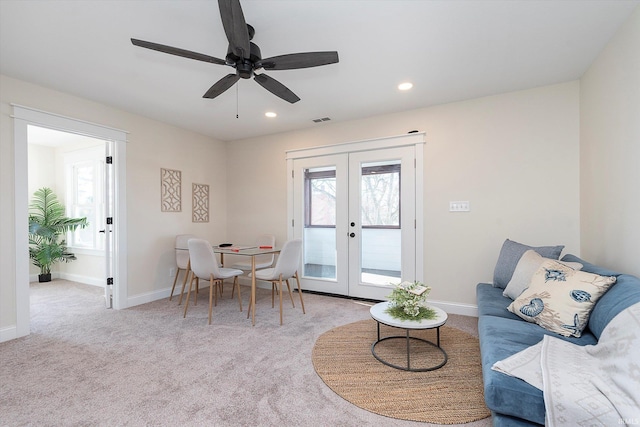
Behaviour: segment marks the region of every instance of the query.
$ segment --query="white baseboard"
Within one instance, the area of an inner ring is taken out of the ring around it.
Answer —
[[[162,290],[149,292],[126,298],[126,308],[144,304],[169,297],[171,289],[171,287]]]
[[[12,340],[16,338],[17,338],[17,327],[14,325],[0,329],[0,342],[4,342]]]
[[[103,288],[105,287],[106,278],[99,278],[66,273],[60,273],[59,277],[62,279],[76,282]]]
[[[453,314],[474,317],[478,317],[478,309],[476,305],[444,301],[430,300],[429,298],[428,303],[442,309],[449,314]],[[166,287],[168,288],[134,296],[127,299],[127,307],[131,307],[165,298],[169,298],[171,291],[171,286]],[[251,283],[249,278],[245,276],[240,276],[239,279],[240,284],[248,287]],[[260,288],[271,289],[270,283],[263,282],[256,285]],[[179,294],[182,285],[178,283],[174,292],[174,297]],[[224,285],[232,286],[231,282]]]
[[[454,314],[474,317],[478,317],[478,309],[476,305],[467,304],[451,302],[443,301],[437,301],[429,299],[428,303],[441,309],[450,314]]]
[[[74,274],[64,273],[52,273],[52,279],[62,279],[76,282],[89,285],[105,288],[104,279],[103,279],[92,277]],[[28,276],[30,282],[38,282],[38,274]]]

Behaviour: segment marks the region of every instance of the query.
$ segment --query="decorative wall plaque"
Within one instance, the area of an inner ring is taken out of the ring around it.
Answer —
[[[192,216],[192,222],[209,222],[209,185],[203,184],[199,184],[193,183],[192,186],[192,209],[193,207]]]
[[[181,171],[161,168],[161,212],[181,212]]]

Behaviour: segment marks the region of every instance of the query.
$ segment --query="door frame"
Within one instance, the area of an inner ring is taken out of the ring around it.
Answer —
[[[294,160],[338,154],[342,154],[383,149],[413,146],[415,150],[415,263],[415,279],[424,283],[424,160],[425,132],[416,132],[409,134],[356,141],[309,148],[286,150],[287,174],[288,178],[287,183],[287,237],[290,241],[294,236],[294,222],[295,218],[294,211]]]
[[[28,140],[27,129],[29,124],[93,137],[114,142],[115,189],[114,193],[115,209],[115,223],[113,229],[115,242],[114,247],[114,288],[113,308],[126,308],[127,286],[127,264],[125,254],[127,253],[126,230],[126,152],[127,132],[117,129],[11,103],[13,111],[15,163],[14,174],[15,241],[16,313],[16,338],[30,334],[29,268],[28,245]]]

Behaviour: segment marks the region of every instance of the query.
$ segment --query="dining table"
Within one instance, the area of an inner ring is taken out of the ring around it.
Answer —
[[[212,246],[214,253],[220,254],[220,262],[224,267],[224,256],[227,255],[251,257],[251,288],[250,305],[251,309],[252,325],[255,326],[256,277],[255,276],[256,271],[255,266],[255,257],[260,255],[271,254],[280,254],[281,248],[265,246],[239,245],[226,246],[222,247],[217,245]]]

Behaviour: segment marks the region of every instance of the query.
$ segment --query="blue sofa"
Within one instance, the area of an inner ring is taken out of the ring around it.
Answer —
[[[542,391],[521,380],[490,369],[493,364],[539,342],[547,334],[580,345],[596,344],[606,325],[619,313],[626,308],[640,301],[640,279],[634,276],[618,273],[592,264],[568,253],[561,261],[582,263],[584,271],[605,276],[616,276],[616,283],[597,301],[590,315],[588,325],[580,338],[564,337],[549,331],[535,324],[526,322],[506,309],[513,300],[503,296],[504,289],[485,283],[477,284],[478,325],[482,365],[485,401],[493,416],[493,425],[497,427],[508,426],[530,426],[545,425],[545,409]]]

